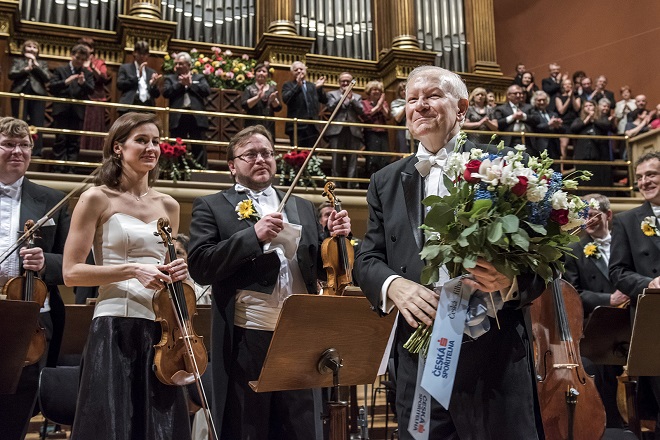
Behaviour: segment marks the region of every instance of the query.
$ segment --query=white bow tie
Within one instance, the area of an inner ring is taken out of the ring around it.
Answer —
[[[604,246],[609,246],[611,242],[611,234],[609,237],[601,239],[596,238],[594,241],[597,245],[601,246],[606,245]]]
[[[445,148],[442,148],[436,155],[424,156],[426,155],[418,156],[419,161],[415,165],[415,167],[418,171],[422,177],[426,177],[430,172],[430,171],[433,166],[437,166],[441,168],[445,165],[448,156]]]
[[[12,185],[7,185],[0,183],[0,195],[2,195],[13,199],[17,197],[20,187],[19,187]]]
[[[261,195],[266,197],[270,197],[274,192],[272,185],[260,191],[256,191],[246,187],[236,182],[235,186],[235,190],[239,193],[245,193],[249,195],[257,201]]]

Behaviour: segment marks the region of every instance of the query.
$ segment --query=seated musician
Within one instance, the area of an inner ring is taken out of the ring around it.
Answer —
[[[293,293],[316,293],[316,278],[322,270],[320,259],[321,230],[313,203],[293,195],[286,203],[282,213],[277,210],[285,194],[271,186],[276,169],[273,142],[269,131],[261,125],[247,127],[232,138],[227,149],[227,162],[236,185],[224,191],[196,199],[193,206],[190,233],[191,237],[189,259],[190,273],[199,284],[212,284],[214,310],[212,338],[214,398],[212,409],[220,438],[261,440],[272,439],[322,439],[319,390],[304,390],[256,393],[249,387],[248,381],[258,379],[284,300]],[[350,230],[350,219],[345,211],[331,211],[326,227],[333,234],[347,235]]]
[[[191,440],[186,394],[184,388],[161,383],[153,372],[155,345],[162,335],[152,303],[153,295],[164,288],[164,284],[184,280],[188,277],[187,266],[183,259],[165,262],[166,249],[160,236],[155,236],[158,218],[169,218],[173,236],[177,233],[179,222],[179,205],[173,198],[152,188],[158,176],[160,129],[158,116],[147,113],[127,113],[116,119],[105,140],[101,169],[97,176],[97,185],[82,194],[73,212],[71,232],[66,243],[63,266],[64,281],[70,286],[99,286],[99,293],[83,359],[78,398],[71,439],[77,440],[100,439],[172,439]],[[96,265],[86,263],[87,252],[93,247]]]
[[[45,331],[50,347],[38,363],[24,367],[16,394],[0,396],[0,435],[6,440],[24,439],[37,397],[39,371],[47,362],[53,366],[57,360],[64,321],[64,306],[57,287],[62,282],[62,254],[69,227],[70,219],[65,205],[39,230],[40,238],[35,238],[35,246],[30,249],[23,248],[9,256],[0,266],[0,287],[5,285],[11,278],[18,276],[25,270],[37,271],[48,287],[49,296],[40,312],[40,322]],[[61,192],[32,182],[24,176],[30,163],[33,142],[27,122],[9,117],[0,118],[0,252],[4,252],[13,245],[24,227],[26,220],[38,221],[64,197]]]
[[[590,194],[583,197],[588,201],[595,198],[599,204],[599,209],[589,209],[588,219],[585,236],[578,242],[570,245],[574,255],[578,258],[567,258],[566,265],[565,279],[579,292],[582,302],[586,319],[597,306],[619,306],[628,301],[629,297],[616,288],[609,278],[608,267],[611,251],[611,238],[610,229],[612,218],[612,212],[609,199],[601,194]],[[616,400],[618,383],[617,378],[623,371],[622,366],[606,365],[595,365],[587,359],[583,358],[585,369],[588,373],[595,376],[595,383],[605,407],[607,419],[606,428],[623,428],[623,421],[618,409]]]

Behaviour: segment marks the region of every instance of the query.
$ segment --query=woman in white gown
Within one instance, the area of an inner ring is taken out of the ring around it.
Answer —
[[[71,439],[139,439],[149,440],[190,439],[190,432],[185,393],[181,387],[169,386],[160,383],[152,371],[154,346],[160,339],[160,325],[156,323],[151,297],[168,282],[184,280],[188,275],[186,263],[181,259],[165,263],[166,249],[160,237],[155,236],[158,218],[169,218],[175,237],[179,226],[179,205],[173,198],[151,188],[158,175],[160,129],[157,117],[153,114],[127,113],[116,120],[110,130],[103,149],[104,160],[95,186],[82,194],[73,212],[71,227],[64,251],[63,274],[67,286],[100,286],[98,299],[84,355],[76,414]],[[84,264],[89,248],[93,248],[96,265]]]

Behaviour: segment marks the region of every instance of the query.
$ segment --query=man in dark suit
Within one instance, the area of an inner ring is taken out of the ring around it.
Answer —
[[[417,154],[388,165],[372,176],[368,192],[369,218],[367,232],[355,262],[355,278],[378,313],[388,313],[396,306],[400,314],[393,348],[397,376],[396,401],[400,439],[412,439],[408,429],[418,369],[418,355],[410,353],[403,345],[420,322],[430,325],[438,307],[438,294],[419,283],[424,262],[419,255],[424,242],[421,226],[425,212],[421,199],[445,191],[442,175],[442,153],[452,150],[468,107],[468,94],[464,83],[458,75],[435,66],[421,66],[408,76],[406,95],[406,121],[411,134],[420,142]],[[472,287],[487,292],[499,292],[506,304],[498,314],[499,326],[492,320],[492,329],[475,340],[465,337],[461,350],[450,404],[447,411],[434,401],[427,410],[429,438],[491,439],[538,439],[535,391],[536,387],[532,373],[531,339],[527,334],[522,307],[541,294],[545,287],[542,280],[532,274],[522,274],[513,281],[497,271],[491,263],[480,259],[476,268],[470,271],[474,278],[463,281]],[[468,150],[475,147],[469,140],[462,148]]]
[[[362,143],[362,128],[357,126],[344,126],[332,124],[327,128],[325,135],[328,140],[330,149],[341,149],[358,150]],[[339,122],[358,122],[358,117],[364,113],[362,99],[360,95],[351,91],[336,114],[334,121]],[[357,177],[357,154],[344,154],[332,153],[332,175],[351,178]],[[340,88],[327,94],[327,105],[328,111],[333,112],[339,103],[343,94],[353,79],[352,75],[348,72],[344,72],[339,75],[339,80]],[[346,173],[343,172],[344,166],[344,160],[346,160]]]
[[[609,275],[615,287],[629,296],[631,300],[631,317],[635,317],[635,311],[638,298],[645,288],[660,288],[660,269],[657,264],[660,257],[660,226],[656,217],[660,214],[660,152],[655,151],[641,156],[635,164],[635,178],[640,193],[645,200],[641,206],[618,214],[614,217],[612,237],[612,252],[609,264]],[[660,377],[650,377],[645,379],[649,383],[656,401],[660,405]],[[660,439],[660,414],[658,414],[655,435],[655,439]]]
[[[161,76],[153,69],[147,66],[150,52],[149,45],[146,41],[141,40],[135,43],[133,54],[134,61],[132,63],[122,64],[119,69],[117,81],[117,87],[122,93],[119,99],[120,103],[135,105],[150,106],[155,106],[155,99],[160,96],[160,91],[158,85],[158,81]],[[126,107],[118,110],[120,115],[129,111]]]
[[[496,107],[494,111],[494,117],[497,121],[499,131],[514,132],[524,131],[528,132],[532,131],[532,126],[536,125],[533,119],[530,115],[531,105],[523,103],[523,97],[522,88],[517,85],[510,85],[507,91],[507,102]],[[522,138],[517,134],[512,136],[504,136],[503,139],[506,146],[514,147],[515,145],[522,144]]]
[[[320,259],[321,229],[312,203],[296,196],[289,198],[282,213],[276,211],[284,194],[272,187],[271,182],[276,170],[272,137],[268,130],[259,125],[246,128],[232,138],[227,151],[228,166],[236,184],[228,190],[196,199],[192,211],[190,252],[188,262],[191,276],[197,283],[213,285],[213,330],[212,367],[214,390],[212,407],[220,438],[261,440],[286,438],[321,439],[320,408],[320,392],[311,390],[256,393],[249,388],[248,381],[258,379],[284,299],[294,293],[316,294],[317,279],[322,268]],[[350,220],[345,212],[332,211],[326,227],[333,234],[349,235]]]
[[[297,61],[292,64],[290,68],[293,80],[284,83],[282,89],[282,100],[287,106],[287,118],[298,118],[302,119],[315,120],[319,118],[320,104],[327,102],[327,98],[323,90],[323,86],[325,82],[325,76],[320,76],[318,80],[313,84],[306,80],[307,68],[302,62]],[[301,147],[312,148],[317,139],[319,134],[318,125],[302,124],[297,125],[297,136],[298,140],[297,145]],[[286,133],[290,138],[291,145],[294,145],[294,123],[287,122],[285,128]]]
[[[612,237],[609,230],[612,218],[612,212],[609,199],[601,194],[590,194],[583,197],[588,201],[595,199],[599,204],[598,209],[590,208],[584,237],[578,242],[570,245],[573,254],[576,258],[568,257],[565,263],[566,271],[564,277],[579,293],[582,301],[585,320],[597,306],[618,306],[628,301],[629,297],[615,287],[610,280],[608,270],[608,263],[610,259]],[[595,376],[596,385],[606,410],[608,428],[623,428],[623,422],[617,406],[617,391],[618,383],[617,376],[621,374],[623,370],[620,366],[606,365],[596,365],[587,359],[583,359],[586,372]]]
[[[548,133],[557,134],[564,133],[563,122],[556,112],[548,110],[550,100],[548,94],[544,91],[540,91],[535,92],[531,99],[532,108],[530,112],[531,120],[536,121],[535,131],[539,133]],[[542,151],[547,150],[549,158],[556,159],[560,159],[561,155],[559,138],[531,137],[527,151],[530,155],[539,157]]]
[[[4,440],[20,440],[24,438],[36,402],[39,372],[47,362],[53,366],[58,356],[64,321],[64,306],[57,287],[62,283],[62,254],[69,227],[70,218],[65,206],[53,215],[52,219],[42,227],[33,248],[24,248],[8,257],[0,267],[0,286],[4,285],[10,278],[18,276],[25,270],[37,271],[48,287],[49,295],[40,315],[40,323],[44,327],[50,346],[38,363],[24,367],[16,394],[0,396],[0,431]],[[21,120],[6,117],[0,119],[0,217],[2,221],[0,231],[0,254],[14,244],[28,219],[38,221],[64,197],[61,192],[30,182],[24,175],[29,165],[33,144],[27,123]],[[1,317],[10,321],[12,317]]]
[[[606,89],[607,83],[607,79],[605,75],[601,75],[596,78],[595,88],[589,100],[593,101],[597,105],[602,98],[608,99],[610,103],[610,109],[614,109],[616,103],[614,93]],[[608,114],[603,116],[610,116]]]
[[[176,73],[165,76],[163,96],[169,100],[169,106],[174,109],[205,110],[205,98],[211,93],[210,87],[204,75],[191,73],[192,62],[190,55],[185,52],[176,54],[174,68]],[[187,140],[201,140],[204,132],[209,127],[208,116],[184,114],[172,112],[169,119],[170,136]],[[206,148],[202,145],[192,143],[190,151],[197,162],[205,168],[208,162]]]
[[[55,69],[50,82],[50,91],[55,97],[87,100],[94,89],[94,77],[91,70],[83,67],[90,54],[89,46],[78,44],[71,49],[71,61],[65,65]],[[85,106],[67,103],[54,102],[52,106],[52,115],[55,128],[75,130],[82,130],[85,112]],[[57,133],[53,148],[53,159],[60,160],[77,161],[80,147],[79,142],[80,136]],[[73,168],[68,170],[73,173]],[[64,171],[61,167],[58,171]]]
[[[561,85],[564,80],[569,79],[568,74],[561,74],[561,68],[559,64],[555,63],[550,63],[548,69],[549,67],[549,77],[542,79],[542,90],[546,92],[550,99],[554,100],[555,95],[561,92]]]

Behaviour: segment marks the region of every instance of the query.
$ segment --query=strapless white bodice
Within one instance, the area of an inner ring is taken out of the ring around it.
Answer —
[[[157,231],[157,220],[146,223],[139,219],[123,213],[115,213],[102,225],[97,229],[93,249],[96,266],[107,266],[131,263],[154,264],[163,264],[167,248],[163,245],[161,237],[153,234]],[[135,278],[100,286],[98,300],[93,317],[103,316],[136,317],[154,320],[155,316],[153,309],[152,302],[155,290],[146,288]]]

